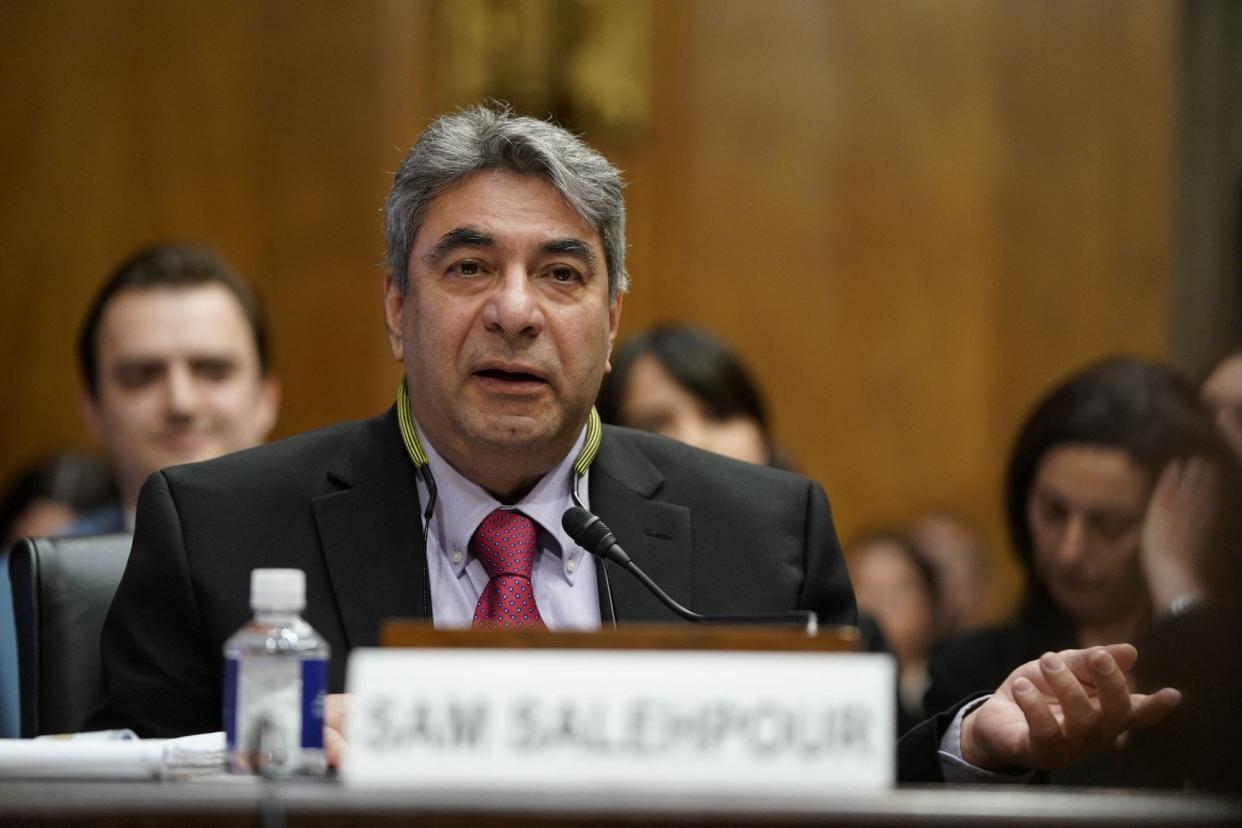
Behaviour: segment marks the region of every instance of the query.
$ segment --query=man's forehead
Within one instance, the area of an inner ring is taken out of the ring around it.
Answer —
[[[101,356],[154,358],[176,354],[198,354],[205,355],[244,354],[248,348],[257,355],[257,344],[239,299],[219,282],[187,286],[129,287],[117,293],[105,307],[98,332],[98,346]]]
[[[581,238],[602,254],[602,240],[596,227],[583,216],[556,187],[542,177],[503,170],[485,170],[467,176],[430,201],[413,243],[413,249],[425,252],[447,233],[458,233],[464,236],[471,232],[490,237],[493,242],[526,240],[541,243],[554,238]]]

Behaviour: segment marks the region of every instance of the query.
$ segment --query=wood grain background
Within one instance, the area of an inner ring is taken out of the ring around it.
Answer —
[[[1160,356],[1168,351],[1174,184],[1177,22],[1170,2],[847,2],[687,0],[651,5],[649,123],[625,140],[586,135],[627,172],[633,290],[626,303],[623,333],[659,320],[688,320],[714,328],[741,351],[770,396],[779,438],[803,470],[827,486],[843,537],[934,503],[978,520],[995,543],[1007,596],[1016,588],[1001,532],[999,480],[1009,442],[1025,409],[1051,382],[1085,361],[1119,350]],[[393,168],[442,100],[433,80],[452,72],[454,49],[434,27],[434,4],[423,2],[12,1],[0,4],[0,268],[0,478],[38,451],[88,440],[76,410],[72,344],[89,295],[116,261],[140,244],[175,237],[214,245],[258,286],[275,321],[275,353],[286,394],[277,437],[383,409],[399,376],[381,332],[381,205]]]

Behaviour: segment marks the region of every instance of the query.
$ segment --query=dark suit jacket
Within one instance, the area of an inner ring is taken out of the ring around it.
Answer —
[[[221,729],[222,644],[248,619],[249,572],[256,567],[292,567],[306,571],[308,621],[331,646],[329,691],[343,691],[346,658],[351,647],[376,645],[380,620],[390,617],[431,617],[419,505],[413,467],[400,440],[394,409],[374,419],[338,425],[209,462],[165,470],[152,476],[143,488],[132,554],[103,631],[103,700],[91,726],[133,728],[142,736],[173,736]],[[613,530],[635,562],[676,599],[700,613],[811,609],[827,624],[853,624],[854,600],[823,490],[801,476],[721,458],[654,435],[608,427],[590,474],[590,506]],[[630,576],[614,572],[611,585],[618,621],[676,621],[675,617]]]

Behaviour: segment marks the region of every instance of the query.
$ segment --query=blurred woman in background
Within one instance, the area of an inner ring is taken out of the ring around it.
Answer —
[[[715,453],[758,464],[790,468],[772,443],[766,410],[759,389],[739,359],[719,339],[704,330],[684,325],[662,325],[629,338],[612,359],[613,370],[606,376],[596,405],[604,422],[658,433]]]
[[[1015,621],[948,640],[933,653],[930,664],[932,686],[924,700],[929,714],[949,708],[953,700],[996,686],[1018,665],[1047,651],[1124,641],[1143,641],[1155,617],[1180,612],[1196,597],[1165,581],[1170,559],[1203,558],[1231,542],[1230,508],[1222,508],[1226,494],[1236,492],[1236,466],[1191,383],[1169,366],[1137,358],[1113,358],[1084,369],[1058,386],[1034,408],[1021,430],[1011,455],[1006,480],[1006,515],[1013,548],[1027,575],[1026,595]],[[1115,782],[1116,757],[1106,753],[1101,760],[1058,775],[1058,782]],[[1149,506],[1164,514],[1164,531],[1152,527]]]

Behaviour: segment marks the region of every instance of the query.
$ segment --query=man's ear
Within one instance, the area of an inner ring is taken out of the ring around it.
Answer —
[[[257,404],[256,419],[256,436],[259,442],[265,441],[273,428],[278,415],[282,393],[282,386],[278,377],[270,373],[261,378]]]
[[[609,343],[608,359],[605,365],[605,373],[609,373],[612,368],[610,360],[612,351],[619,328],[619,322],[621,317],[623,294],[618,290],[613,296],[609,305],[609,335],[608,339]]]
[[[388,273],[385,277],[384,286],[384,311],[386,332],[394,358],[399,362],[404,362],[404,342],[402,332],[402,320],[406,296],[401,293],[392,274]]]

